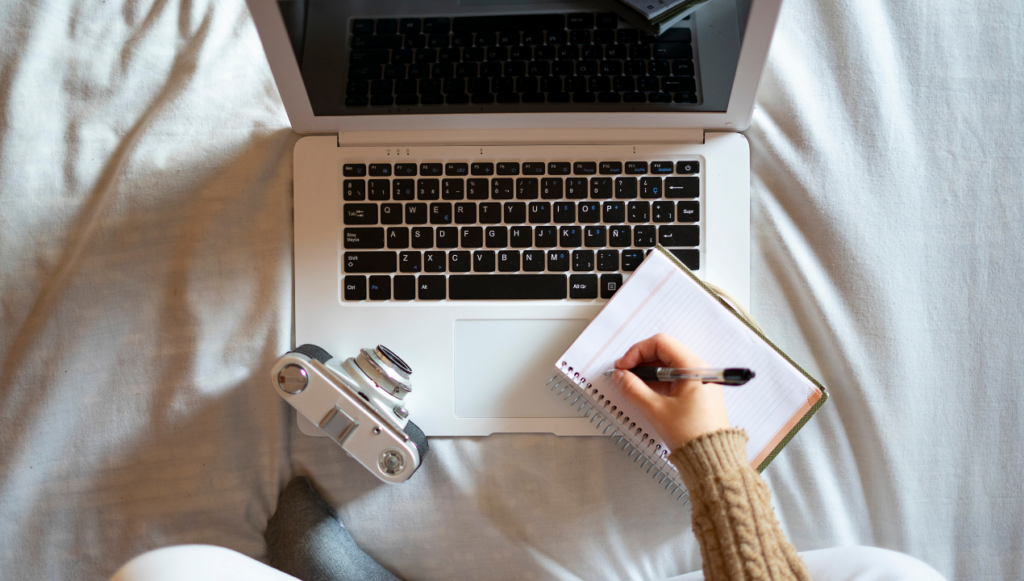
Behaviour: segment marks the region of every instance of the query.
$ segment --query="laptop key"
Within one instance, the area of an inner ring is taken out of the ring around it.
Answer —
[[[596,25],[598,29],[615,29],[618,25],[618,17],[616,13],[598,13],[596,16]]]
[[[369,296],[370,300],[390,300],[391,296],[391,277],[379,275],[369,276]]]
[[[410,163],[399,163],[395,165],[395,176],[417,176],[417,165]]]
[[[673,171],[673,166],[672,162],[666,161],[656,161],[651,163],[651,174],[671,174]]]
[[[388,64],[390,60],[390,55],[388,49],[357,49],[350,52],[350,63],[353,65],[379,64],[384,65]]]
[[[699,178],[695,177],[674,177],[665,179],[666,197],[671,199],[686,198],[697,198],[699,195]]]
[[[422,225],[427,223],[427,204],[423,203],[413,203],[404,205],[405,213],[405,223],[408,224]]]
[[[545,267],[545,253],[540,250],[528,250],[523,252],[522,257],[522,270],[529,272],[542,272]]]
[[[392,251],[358,251],[356,252],[345,252],[343,256],[343,265],[345,273],[394,273],[397,269],[397,253]]]
[[[610,299],[622,284],[622,274],[602,274],[600,280],[600,295],[602,299]]]
[[[443,202],[441,203],[434,203],[430,205],[430,224],[437,225],[450,224],[452,221],[452,204],[447,202]]]
[[[497,266],[499,272],[518,272],[520,268],[520,252],[512,250],[504,250],[497,253]]]
[[[497,175],[507,175],[514,176],[519,175],[520,171],[520,164],[517,162],[499,162],[497,165]]]
[[[424,33],[449,33],[451,26],[450,18],[444,17],[437,17],[435,18],[424,18],[422,25],[422,29]]]
[[[492,163],[475,162],[471,164],[471,175],[478,176],[490,176],[494,174],[494,164]]]
[[[662,178],[658,177],[645,177],[640,179],[640,198],[651,199],[661,198],[662,194]]]
[[[345,225],[373,225],[377,224],[378,212],[378,205],[370,203],[347,203],[343,205],[343,221]]]
[[[514,183],[512,178],[494,178],[491,183],[491,195],[492,199],[501,200],[505,200],[512,199],[514,194]]]
[[[510,240],[508,245],[513,248],[529,248],[532,244],[532,238],[533,236],[532,227],[528,226],[514,226],[509,229],[510,235]]]
[[[558,241],[558,236],[556,226],[539,226],[534,229],[534,246],[541,248],[552,248],[556,246]]]
[[[547,253],[548,270],[555,272],[565,272],[569,270],[569,252],[561,250],[552,250]]]
[[[366,35],[374,33],[374,21],[371,19],[355,19],[352,21],[353,27],[352,31],[354,35]]]
[[[597,270],[602,271],[617,271],[619,268],[619,250],[603,249],[597,251]]]
[[[617,162],[604,161],[599,163],[599,173],[602,175],[616,175],[621,174],[623,170],[623,166],[622,162]]]
[[[460,177],[468,175],[468,163],[445,163],[445,175],[448,176]]]
[[[650,202],[631,202],[627,204],[627,211],[628,221],[634,223],[645,223],[650,221]]]
[[[343,164],[343,177],[362,177],[366,176],[366,164]]]
[[[699,245],[699,227],[692,225],[664,225],[658,227],[659,243],[663,246],[669,247],[688,246],[695,246]]]
[[[452,251],[448,253],[448,270],[451,272],[469,272],[471,267],[471,253],[468,251]]]
[[[391,176],[392,168],[391,164],[369,164],[369,176]]]
[[[652,222],[659,223],[673,222],[675,218],[675,204],[672,202],[659,201],[652,204]]]
[[[600,221],[600,203],[596,202],[580,202],[578,205],[578,221],[581,223],[596,223]]]
[[[480,248],[483,244],[483,228],[479,227],[462,227],[460,230],[460,246],[463,248]]]
[[[415,277],[410,275],[405,275],[401,276],[396,276],[393,278],[394,294],[394,300],[404,300],[402,301],[413,300],[415,297]]]
[[[632,249],[622,251],[622,259],[621,257],[622,265],[621,270],[627,272],[633,272],[640,264],[644,258],[644,251]]]
[[[411,244],[413,248],[422,249],[431,249],[434,245],[433,227],[413,227],[411,235],[412,240]]]
[[[612,197],[613,183],[611,178],[603,177],[590,178],[590,197],[593,199],[607,199]]]
[[[447,259],[445,251],[428,251],[424,253],[423,268],[423,272],[446,272],[446,261]],[[396,277],[396,287],[397,285],[397,279],[400,277]]]
[[[609,226],[609,245],[613,247],[625,247],[630,246],[632,237],[631,232],[631,228],[628,226]]]
[[[571,162],[548,162],[548,174],[553,175],[569,175],[571,172]]]
[[[398,49],[402,47],[402,37],[399,35],[370,35],[368,36],[354,36],[352,40],[352,49]],[[350,68],[350,79],[351,77],[351,70]]]
[[[676,173],[681,174],[697,174],[700,170],[700,161],[677,161],[675,168]]]
[[[533,224],[545,224],[551,221],[551,204],[548,202],[531,202],[528,207],[529,222]]]
[[[541,181],[541,198],[550,200],[555,199],[561,199],[563,196],[563,178],[543,178]],[[537,164],[541,166],[541,173],[543,173],[543,164]]]
[[[607,245],[607,228],[604,226],[587,226],[584,230],[584,246],[593,248],[594,247],[603,247]]]
[[[393,179],[394,195],[394,199],[397,201],[407,201],[415,199],[415,181],[411,179]]]
[[[449,300],[513,300],[546,299],[557,300],[566,298],[566,275],[546,274],[495,274],[491,275],[465,275],[449,277]]]
[[[586,199],[587,196],[588,182],[586,178],[567,178],[565,184],[566,197],[569,199]]]
[[[499,224],[501,221],[501,204],[494,202],[489,202],[479,204],[479,222],[485,224]]]
[[[569,276],[569,297],[575,299],[596,299],[598,295],[597,285],[598,281],[597,275],[574,275]]]
[[[526,222],[526,204],[522,202],[508,202],[503,205],[503,214],[505,223],[518,224],[522,224]]]
[[[575,222],[576,210],[575,202],[556,202],[554,205],[554,223],[563,224],[567,224]]]
[[[537,178],[518,178],[516,181],[516,198],[518,199],[533,200],[538,198],[539,188],[539,182]]]
[[[436,243],[438,248],[442,248],[449,249],[458,247],[458,243],[459,235],[458,228],[454,227],[440,227],[436,229]]]
[[[344,244],[344,248],[349,249],[384,249],[384,229],[379,227],[374,228],[344,228],[343,232]]]
[[[421,300],[444,300],[446,295],[446,277],[443,275],[421,275],[417,277],[418,298]]]
[[[473,272],[494,272],[495,268],[495,252],[490,250],[486,251],[474,251],[472,255],[473,267]]]
[[[476,222],[477,208],[475,203],[457,203],[455,206],[455,214],[454,221],[458,224],[475,224]]]
[[[403,220],[403,205],[395,203],[386,203],[380,205],[380,220],[382,224],[401,224]]]
[[[399,271],[403,273],[419,273],[422,268],[421,259],[422,261],[421,252],[417,251],[404,251],[399,253]]]
[[[656,227],[651,225],[634,226],[633,239],[634,237],[634,245],[640,247],[652,247],[655,245]]]
[[[440,193],[440,181],[437,179],[419,179],[417,182],[417,199],[422,200],[435,200],[439,199]],[[421,172],[424,175],[434,175],[423,173],[421,167]],[[423,164],[426,165],[434,165],[432,164]]]
[[[343,180],[343,199],[346,201],[361,201],[365,200],[365,191],[366,183],[362,180]]]
[[[674,248],[669,250],[674,255],[685,265],[692,270],[696,270],[700,268],[699,251],[695,249],[682,249]]]
[[[344,291],[344,299],[348,301],[360,301],[366,299],[366,276],[345,276],[343,281]]]
[[[699,202],[695,201],[679,201],[677,207],[677,222],[695,222],[699,221]]]
[[[442,181],[441,197],[445,200],[460,200],[464,199],[465,191],[463,179],[455,178],[449,178]]]
[[[647,162],[639,161],[631,161],[625,163],[625,173],[631,175],[642,175],[647,173],[648,166]]]
[[[390,249],[404,249],[409,247],[409,227],[392,227],[387,229],[387,247]]]
[[[485,244],[487,248],[505,248],[508,244],[508,228],[504,226],[493,226],[491,227],[487,227],[484,232]]]
[[[489,191],[490,185],[488,180],[484,179],[471,179],[473,178],[467,180],[467,199],[472,200],[485,200],[489,199]]]
[[[625,204],[622,202],[604,202],[602,205],[602,221],[606,223],[620,223],[625,222]]]
[[[581,246],[582,242],[582,227],[573,225],[575,226],[565,226],[559,227],[559,246],[566,248],[577,248]]]

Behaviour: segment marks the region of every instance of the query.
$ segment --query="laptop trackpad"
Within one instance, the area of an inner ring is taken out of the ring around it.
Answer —
[[[552,396],[545,385],[555,372],[555,361],[583,331],[590,320],[581,319],[557,320],[460,320],[455,322],[455,416],[463,418],[568,417],[579,417],[572,408]]]

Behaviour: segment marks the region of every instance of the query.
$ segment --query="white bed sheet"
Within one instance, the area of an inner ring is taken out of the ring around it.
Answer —
[[[408,579],[659,579],[700,567],[686,509],[673,503],[605,439],[529,435],[431,441],[433,455],[412,482],[395,488],[380,485],[327,440],[302,437],[264,376],[269,365],[291,343],[291,132],[247,11],[240,0],[213,2],[44,0],[34,4],[4,1],[0,19],[0,569],[10,579],[104,579],[133,555],[173,543],[212,543],[260,558],[265,550],[262,533],[284,483],[297,472],[312,475],[362,547]],[[1017,384],[1024,373],[1021,286],[1024,281],[1024,102],[1024,9],[1017,3],[786,1],[750,131],[753,162],[753,313],[769,335],[830,387],[832,398],[766,472],[781,521],[799,551],[852,543],[883,546],[919,557],[953,579],[1024,578],[1023,401]]]

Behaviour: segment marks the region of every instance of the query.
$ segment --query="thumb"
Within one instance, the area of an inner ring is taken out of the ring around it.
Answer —
[[[631,372],[627,370],[617,370],[612,374],[612,379],[627,402],[634,406],[646,416],[650,417],[650,413],[656,407],[658,400],[662,396],[653,390],[644,382]]]

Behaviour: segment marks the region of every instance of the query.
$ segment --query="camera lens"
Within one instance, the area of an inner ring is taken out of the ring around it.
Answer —
[[[407,375],[411,375],[412,371],[408,364],[406,363],[392,351],[383,345],[378,345],[377,349],[382,356],[393,366],[400,371]]]

